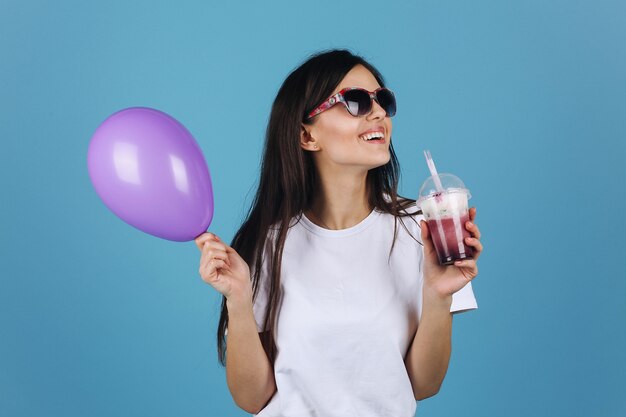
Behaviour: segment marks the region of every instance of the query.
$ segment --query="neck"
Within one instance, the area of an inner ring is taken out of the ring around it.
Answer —
[[[333,230],[339,230],[351,227],[359,223],[369,215],[373,208],[369,205],[366,179],[367,171],[358,173],[341,173],[318,172],[318,183],[316,187],[319,191],[314,198],[313,204],[305,213],[310,220],[322,227]]]

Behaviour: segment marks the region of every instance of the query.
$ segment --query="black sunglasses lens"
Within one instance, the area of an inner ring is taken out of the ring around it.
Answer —
[[[382,89],[377,92],[376,98],[379,104],[385,111],[388,117],[393,117],[396,112],[396,102],[394,94],[390,90],[386,89]]]
[[[365,115],[369,113],[371,109],[371,100],[368,93],[362,90],[354,89],[355,90],[350,90],[344,93],[344,98],[348,111],[354,116],[361,116]]]

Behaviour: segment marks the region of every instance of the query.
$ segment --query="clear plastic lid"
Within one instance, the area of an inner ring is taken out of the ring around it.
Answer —
[[[468,199],[471,198],[471,194],[462,181],[457,176],[446,173],[440,173],[438,177],[445,193],[460,192],[466,193]],[[418,205],[422,201],[433,196],[442,194],[442,190],[438,190],[434,177],[430,176],[422,185],[419,192]]]

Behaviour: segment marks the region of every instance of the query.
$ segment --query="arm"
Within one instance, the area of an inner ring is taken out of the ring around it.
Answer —
[[[228,299],[227,304],[229,319],[226,349],[226,374],[228,387],[235,402],[242,409],[250,413],[257,413],[264,408],[276,391],[276,387],[273,370],[262,344],[253,314],[252,305],[250,301],[238,302]]]
[[[452,315],[450,312],[451,296],[443,298],[434,295],[430,295],[425,292],[422,316],[416,333],[405,359],[405,363],[416,401],[433,396],[438,393],[448,368],[451,352]]]
[[[196,244],[202,253],[199,272],[203,280],[212,286],[226,298],[226,306],[228,313],[228,327],[226,345],[226,371],[227,383],[234,401],[241,408],[250,413],[258,413],[269,401],[276,390],[273,370],[263,346],[257,328],[252,306],[252,287],[249,267],[236,251],[212,233],[204,233],[196,238]]]
[[[450,311],[452,302],[452,295],[461,289],[479,273],[476,262],[482,251],[483,247],[480,241],[480,232],[474,221],[476,214],[476,209],[472,207],[469,211],[470,221],[464,226],[473,236],[465,239],[466,243],[475,249],[474,259],[467,259],[455,262],[453,266],[440,266],[427,224],[423,219],[420,223],[422,241],[424,246],[423,301],[422,316],[411,346],[405,358],[405,362],[416,400],[427,398],[436,394],[440,388],[448,368],[451,352],[452,315]]]

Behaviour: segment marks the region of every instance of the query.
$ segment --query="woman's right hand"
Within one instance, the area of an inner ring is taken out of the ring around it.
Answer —
[[[229,246],[214,234],[206,232],[199,236],[194,240],[201,253],[199,272],[202,279],[209,284],[229,300],[233,299],[238,301],[251,302],[252,296],[252,289],[249,266],[233,248]]]

